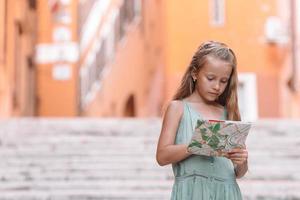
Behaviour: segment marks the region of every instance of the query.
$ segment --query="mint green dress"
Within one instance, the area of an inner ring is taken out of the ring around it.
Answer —
[[[242,198],[239,187],[237,183],[233,165],[231,161],[224,157],[211,157],[207,156],[191,155],[191,156],[179,162],[172,165],[175,181],[172,189],[171,200],[241,200]],[[175,143],[178,144],[188,144],[192,136],[194,127],[195,127],[197,119],[201,118],[200,113],[194,109],[187,101],[183,101],[184,106],[184,110],[177,132]],[[222,118],[225,119],[225,112]]]

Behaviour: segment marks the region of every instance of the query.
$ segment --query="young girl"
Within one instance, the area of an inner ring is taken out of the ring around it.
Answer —
[[[161,166],[171,164],[175,178],[171,198],[173,200],[240,200],[242,197],[235,178],[243,177],[248,168],[247,161],[248,153],[246,149],[234,149],[228,153],[228,157],[215,157],[192,155],[187,150],[187,146],[191,139],[196,122],[198,118],[232,120],[240,121],[240,114],[238,109],[237,92],[237,79],[236,58],[234,52],[224,44],[219,42],[209,41],[201,45],[194,55],[191,62],[184,75],[180,86],[173,99],[168,106],[164,116],[163,122],[156,155],[157,161]]]

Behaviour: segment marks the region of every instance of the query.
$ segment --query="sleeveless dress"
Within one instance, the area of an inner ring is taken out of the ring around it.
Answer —
[[[175,179],[172,190],[171,200],[241,200],[242,198],[239,187],[237,183],[233,165],[231,161],[224,157],[215,157],[209,156],[191,155],[191,156],[179,162],[171,165],[172,167]],[[201,118],[200,113],[193,108],[189,103],[183,100],[184,110],[176,135],[175,144],[188,144],[192,136],[194,127],[195,127],[197,119]],[[225,110],[223,118],[225,119]]]

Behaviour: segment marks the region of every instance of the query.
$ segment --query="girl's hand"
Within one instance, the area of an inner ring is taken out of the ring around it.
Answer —
[[[248,156],[248,152],[246,149],[236,148],[235,148],[228,152],[228,153],[226,157],[232,161],[235,165],[241,165],[247,162]]]

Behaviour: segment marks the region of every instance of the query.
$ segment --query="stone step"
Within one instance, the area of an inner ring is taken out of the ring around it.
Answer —
[[[17,199],[46,199],[50,197],[53,199],[75,199],[71,197],[79,199],[98,199],[96,198],[103,199],[139,199],[169,199],[170,194],[169,192],[171,188],[167,186],[164,190],[160,189],[152,189],[151,191],[142,189],[127,190],[127,189],[123,187],[117,191],[116,193],[114,189],[96,190],[93,188],[88,187],[86,188],[82,188],[72,191],[65,189],[55,190],[51,190],[43,191],[45,190],[36,189],[25,191],[1,191],[1,195],[0,199],[4,199],[7,198],[16,200]],[[300,194],[299,190],[300,184],[299,182],[283,181],[279,180],[270,182],[264,181],[238,181],[245,200],[246,199],[300,199]],[[288,194],[287,196],[283,194]]]
[[[163,189],[169,189],[171,180],[162,180],[158,181],[154,180],[145,180],[141,181],[131,180],[123,180],[121,181],[117,179],[113,180],[105,180],[105,181],[89,179],[90,180],[37,180],[31,181],[33,180],[20,181],[2,182],[0,186],[0,191],[11,190],[27,189],[28,190],[32,189],[49,190],[59,190],[74,189],[99,190],[99,192],[103,190],[108,190],[112,188],[116,191],[123,190],[140,190]]]
[[[19,181],[28,179],[33,180],[91,180],[89,179],[96,180],[108,180],[112,179],[125,180],[125,179],[132,180],[173,180],[173,173],[169,170],[161,170],[157,171],[149,170],[133,170],[121,171],[117,170],[105,171],[105,172],[97,170],[84,172],[80,171],[61,170],[57,171],[28,171],[26,170],[21,173],[8,170],[4,173],[0,172],[2,180],[9,181]]]
[[[152,137],[152,134],[160,131],[161,119],[155,118],[143,119],[134,118],[136,119],[128,118],[129,119],[123,118],[118,119],[116,118],[58,118],[53,118],[49,119],[45,118],[14,118],[16,119],[4,120],[0,120],[0,135],[10,136],[13,137],[17,134],[18,136],[22,135],[38,135],[43,136],[48,135],[57,135],[59,136],[64,135],[73,136],[71,135],[91,136],[95,136],[99,135],[104,136],[136,136],[141,135],[148,136]],[[16,134],[16,127],[20,127]]]
[[[152,179],[155,177],[169,180],[174,178],[173,177],[171,170],[149,169],[139,168],[125,169],[127,170],[121,169],[113,168],[98,170],[100,169],[65,169],[58,169],[54,170],[36,167],[29,168],[23,168],[23,170],[15,169],[11,169],[4,171],[0,171],[0,176],[2,180],[8,180],[6,181],[15,180],[40,180],[44,179],[47,180],[56,177],[61,180],[86,179],[100,180],[111,179],[127,180],[134,179],[134,180],[141,179],[145,180]],[[251,180],[288,180],[295,181],[300,180],[300,172],[294,169],[283,171],[277,169],[273,169],[263,168],[259,170],[254,169],[250,168],[250,170],[247,174],[244,179]],[[135,173],[137,177],[133,178]],[[151,174],[149,175],[141,175],[143,174]],[[103,173],[99,173],[100,170]]]
[[[271,200],[275,199],[286,200],[293,199],[297,200],[300,199],[300,181],[296,181],[276,180],[241,180],[239,181],[238,181],[241,191],[243,195],[243,199],[264,199]]]
[[[8,200],[6,199],[13,200],[47,200],[51,199],[52,200],[81,200],[85,199],[92,200],[139,200],[143,199],[148,200],[165,200],[170,199],[170,193],[171,187],[166,190],[159,189],[143,190],[120,190],[116,192],[114,189],[101,191],[95,190],[84,190],[80,189],[74,190],[50,190],[46,191],[40,190],[16,191],[15,192],[7,191],[1,192],[0,200]]]
[[[169,199],[173,180],[171,165],[161,167],[156,163],[155,152],[161,124],[160,119],[124,119],[66,119],[14,119],[6,121],[0,121],[0,200],[12,200],[55,199],[59,200],[124,199],[132,200],[157,199]],[[297,167],[300,163],[298,148],[300,141],[300,125],[299,121],[285,121],[268,120],[257,122],[251,131],[247,140],[247,145],[249,152],[249,173],[242,179],[238,180],[245,200],[264,199],[300,199],[300,196],[296,189],[299,188],[300,174]]]
[[[35,145],[40,146],[67,145],[71,145],[76,144],[97,146],[100,145],[105,147],[117,144],[121,146],[127,147],[133,144],[141,144],[145,145],[149,144],[151,145],[157,142],[158,137],[141,135],[131,136],[102,136],[86,138],[83,136],[66,136],[68,135],[60,136],[46,136],[48,135],[38,136],[30,135],[25,138],[18,138],[18,140],[11,136],[11,138],[5,138],[4,136],[0,137],[1,142],[2,146],[5,145],[8,147],[10,145],[14,147],[18,144],[18,146],[24,145],[25,146],[30,146]]]

